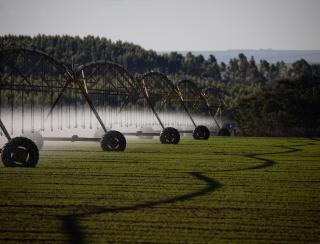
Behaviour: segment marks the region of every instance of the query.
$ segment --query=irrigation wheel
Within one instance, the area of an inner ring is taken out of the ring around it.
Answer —
[[[209,136],[210,138],[210,133],[209,129],[206,126],[200,125],[198,126],[197,126],[193,132],[193,138],[197,140],[208,140]]]
[[[161,132],[160,137],[160,142],[163,144],[178,144],[180,140],[180,135],[177,129],[176,129],[172,127],[167,127]]]
[[[113,131],[108,131],[102,138],[100,144],[103,151],[124,151],[126,147],[126,140],[123,134],[117,131],[115,131],[111,130]]]
[[[28,138],[22,137],[17,137],[15,138],[14,138],[4,145],[1,152],[1,157],[3,164],[7,167],[34,167],[37,165],[39,158],[39,151],[36,145],[33,141]]]

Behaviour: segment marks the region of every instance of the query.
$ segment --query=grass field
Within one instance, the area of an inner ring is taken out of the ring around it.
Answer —
[[[88,243],[96,242],[113,243],[141,242],[150,243],[264,243],[320,243],[320,139],[256,138],[215,138],[208,141],[198,141],[183,139],[179,145],[161,145],[157,140],[129,141],[125,153],[102,153],[98,143],[81,143],[53,145],[45,144],[37,169],[20,168],[0,168],[0,243],[21,242],[55,242]]]

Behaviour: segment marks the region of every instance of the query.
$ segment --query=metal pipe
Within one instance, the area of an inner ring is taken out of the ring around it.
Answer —
[[[48,118],[49,118],[53,111],[56,106],[61,98],[63,94],[71,82],[71,80],[68,80],[63,87],[58,96],[52,105],[49,112],[46,117],[45,120],[46,122]]]
[[[205,104],[208,110],[210,115],[214,121],[220,131],[221,128],[216,119],[215,118],[215,114],[213,114],[211,109],[210,108],[209,102],[208,101],[202,93],[201,92],[201,96],[205,102]]]
[[[8,141],[12,140],[11,139],[10,135],[7,130],[5,126],[1,120],[0,118],[0,127],[4,133]]]
[[[107,130],[102,120],[94,106],[90,98],[86,92],[86,91],[81,82],[82,81],[76,80],[75,81],[76,83],[79,87],[82,93],[82,94],[86,100],[89,106],[93,112],[101,126],[105,133],[107,133]]]
[[[194,126],[194,127],[198,127],[197,126],[190,113],[185,104],[181,93],[178,87],[175,88],[177,95],[178,93],[178,95],[180,99],[181,104],[185,111],[188,115]]]
[[[145,98],[146,99],[149,106],[153,112],[158,121],[162,128],[163,129],[165,129],[165,127],[162,122],[150,100],[149,95],[147,90],[143,79],[141,79],[141,84],[142,92]]]

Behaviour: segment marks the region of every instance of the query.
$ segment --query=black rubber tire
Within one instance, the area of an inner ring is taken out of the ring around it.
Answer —
[[[111,130],[113,131],[108,131],[102,138],[100,144],[103,151],[124,151],[126,147],[126,140],[123,134],[117,131],[115,131]]]
[[[36,145],[33,141],[28,138],[22,137],[18,137],[14,138],[4,145],[1,152],[1,159],[5,167],[34,167],[37,165],[39,158],[39,151]]]
[[[219,130],[218,135],[219,136],[231,136],[231,135],[230,131],[226,128],[223,128]]]
[[[160,142],[163,144],[178,144],[180,140],[180,135],[178,130],[172,127],[167,127],[161,132],[160,137]]]
[[[29,131],[27,132],[26,132],[22,135],[20,136],[28,138],[31,140],[37,145],[39,151],[40,150],[43,148],[44,142],[43,138],[40,132],[38,131],[33,131],[35,132]]]
[[[200,125],[196,127],[193,132],[193,138],[196,140],[208,140],[209,136],[210,138],[210,133],[209,129],[206,126]]]

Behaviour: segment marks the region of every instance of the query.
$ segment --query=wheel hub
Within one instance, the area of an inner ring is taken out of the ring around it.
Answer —
[[[28,154],[28,152],[25,148],[19,147],[15,149],[12,153],[12,160],[17,163],[24,164],[27,162],[29,152]]]

